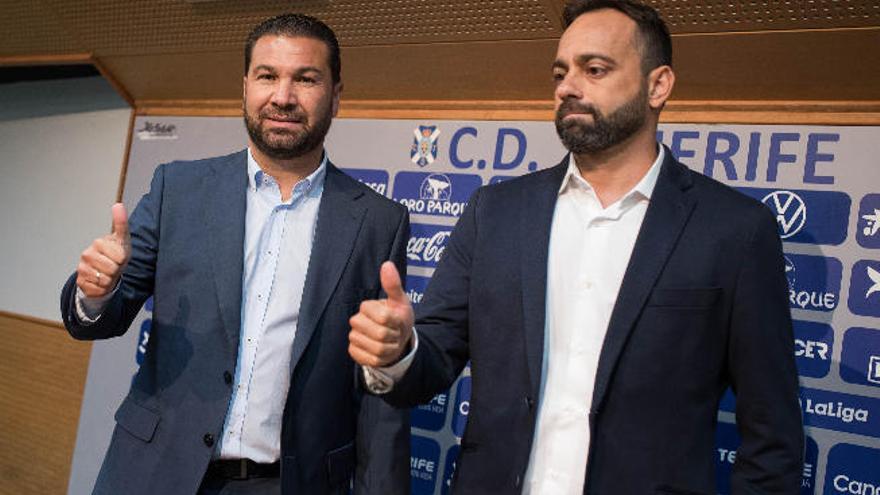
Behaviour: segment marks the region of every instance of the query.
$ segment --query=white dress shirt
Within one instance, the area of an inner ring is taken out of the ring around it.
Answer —
[[[527,495],[579,495],[583,493],[590,439],[589,414],[599,357],[615,301],[664,158],[663,148],[659,147],[658,157],[638,184],[615,203],[603,208],[594,190],[580,174],[572,156],[555,207],[549,246],[544,357],[537,423],[522,492]]]
[[[317,170],[296,184],[288,201],[282,202],[280,188],[273,178],[262,171],[249,150],[247,167],[248,185],[246,196],[246,211],[240,342],[232,395],[221,437],[213,456],[228,459],[248,458],[260,463],[270,463],[280,459],[280,441],[283,411],[289,387],[292,348],[313,240],[319,205],[323,190],[327,159],[325,154]],[[77,314],[82,323],[91,323],[98,319],[109,298],[87,298],[77,290]]]

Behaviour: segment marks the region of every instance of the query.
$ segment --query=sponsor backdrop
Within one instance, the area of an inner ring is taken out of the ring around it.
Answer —
[[[784,249],[794,327],[795,355],[801,378],[801,406],[807,434],[802,493],[880,495],[880,158],[880,127],[662,125],[657,137],[682,161],[694,169],[715,178],[766,204],[776,215]],[[412,234],[407,251],[409,269],[406,282],[408,295],[418,305],[455,224],[475,188],[555,165],[565,155],[551,122],[426,121],[341,119],[334,122],[327,146],[332,161],[369,187],[407,206],[412,216]],[[138,118],[125,186],[125,203],[131,208],[147,189],[153,168],[160,162],[225,154],[245,145],[240,118]],[[422,495],[447,493],[458,454],[458,443],[467,422],[471,385],[467,368],[453,387],[412,411],[412,493]],[[95,345],[78,441],[106,445],[113,422],[112,410],[120,403],[149,336],[151,307],[150,303],[121,342]],[[729,494],[728,478],[740,438],[734,424],[735,399],[729,392],[720,405],[716,453],[719,494]],[[93,479],[101,459],[74,459],[81,479]],[[77,488],[71,482],[71,493],[86,493],[90,485]]]

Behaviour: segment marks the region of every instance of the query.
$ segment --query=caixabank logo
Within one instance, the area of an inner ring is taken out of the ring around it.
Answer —
[[[856,239],[859,245],[865,248],[872,249],[880,249],[880,194],[868,194],[861,200],[858,214]]]
[[[396,175],[392,199],[406,206],[411,214],[421,214],[451,217],[458,217],[463,212],[472,193],[483,184],[480,176],[471,174],[422,173],[418,172],[400,172]]]
[[[856,327],[848,329],[844,335],[840,366],[840,374],[842,379],[849,383],[880,387],[880,330]]]
[[[764,203],[776,217],[780,236],[786,242],[826,245],[838,245],[844,242],[847,236],[847,229],[852,201],[847,194],[840,192],[772,189],[741,187],[738,190]]]
[[[433,431],[438,431],[442,429],[446,419],[446,415],[449,398],[449,391],[435,395],[429,403],[420,405],[412,409],[411,414],[411,425],[416,428]]]
[[[830,369],[833,349],[834,333],[831,326],[823,323],[794,320],[793,325],[795,344],[795,355],[798,371],[801,376],[820,378],[827,376]]]
[[[388,172],[381,170],[344,168],[343,171],[350,176],[369,187],[378,193],[387,196],[389,177]]]
[[[791,308],[827,312],[833,311],[838,305],[841,280],[842,276],[842,264],[837,258],[805,255],[786,254],[784,258],[785,264],[785,271],[789,284],[789,300]]]
[[[861,396],[802,387],[800,391],[800,401],[804,424],[809,426],[880,438],[880,400]]]
[[[734,424],[718,422],[716,433],[716,472],[717,494],[722,495],[731,495],[730,478],[736,459],[737,450],[741,443],[741,439]],[[814,495],[818,456],[818,446],[815,440],[808,436],[805,439],[805,448],[800,495]]]
[[[413,266],[435,268],[442,256],[451,233],[451,227],[435,225],[419,224],[412,224],[410,239],[408,240],[406,256],[409,264]]]
[[[873,448],[841,443],[832,447],[829,453],[825,475],[824,494],[869,495],[880,495],[880,450]]]
[[[439,468],[440,448],[437,442],[431,439],[416,435],[411,436],[411,454],[410,463],[411,485],[411,493],[414,495],[433,495]]]
[[[868,260],[861,260],[856,262],[853,266],[851,274],[851,282],[849,292],[848,303],[850,311],[855,314],[865,316],[880,317],[880,261]]]

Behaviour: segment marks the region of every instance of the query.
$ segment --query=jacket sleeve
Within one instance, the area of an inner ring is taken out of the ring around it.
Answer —
[[[94,324],[82,325],[76,315],[75,299],[76,293],[76,273],[72,274],[63,286],[60,303],[62,319],[69,333],[75,338],[81,340],[90,340],[110,338],[124,334],[147,298],[152,295],[158,250],[160,226],[160,218],[164,181],[164,166],[160,165],[154,173],[150,190],[140,201],[129,218],[129,224],[131,236],[131,257],[122,274],[120,285],[114,296],[109,300],[103,313]]]
[[[365,392],[362,379],[362,370],[356,366],[355,382],[360,391],[360,409],[358,414],[357,435],[357,462],[354,484],[354,494],[359,495],[408,495],[410,491],[410,409],[395,408],[377,396]],[[402,213],[388,258],[394,263],[405,282],[406,266],[406,247],[409,237],[409,215],[402,207]]]
[[[433,396],[449,388],[459,375],[469,359],[469,305],[471,265],[477,240],[477,218],[480,207],[481,188],[469,200],[468,205],[453,231],[416,314],[416,328],[418,332],[419,346],[412,363],[400,381],[396,383],[391,391],[383,396],[387,401],[400,407],[409,407],[430,401]]]
[[[788,284],[785,276],[781,242],[777,232],[776,222],[768,210],[760,208],[759,221],[745,252],[736,283],[731,319],[728,370],[733,390],[736,396],[736,422],[742,441],[738,450],[731,478],[732,494],[774,493],[783,494],[798,493],[800,488],[804,439],[798,393],[798,380],[794,357],[793,331],[788,301]]]

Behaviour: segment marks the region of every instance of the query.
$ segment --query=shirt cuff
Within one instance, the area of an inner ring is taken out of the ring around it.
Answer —
[[[79,287],[76,288],[75,302],[76,316],[80,324],[85,325],[91,325],[98,321],[106,308],[108,302],[114,295],[118,291],[119,283],[118,281],[113,290],[104,296],[96,297],[87,297]]]
[[[368,390],[375,394],[382,394],[390,392],[395,384],[400,381],[410,367],[418,348],[418,335],[416,329],[413,327],[412,344],[412,348],[406,356],[395,364],[389,366],[376,368],[367,366],[363,367],[364,378]]]

